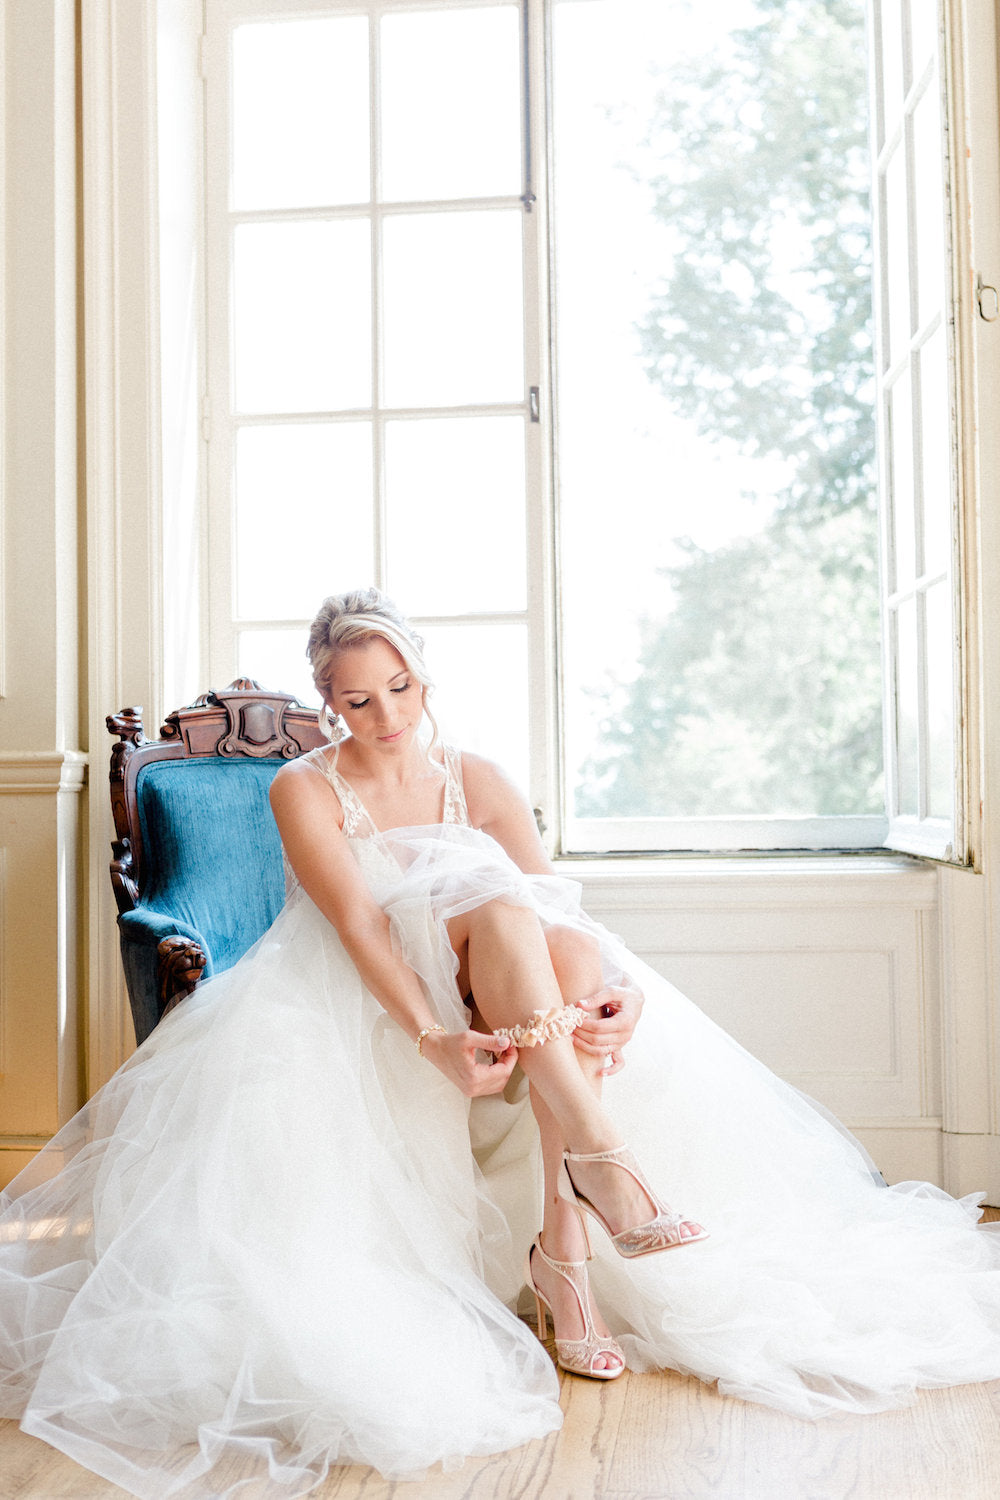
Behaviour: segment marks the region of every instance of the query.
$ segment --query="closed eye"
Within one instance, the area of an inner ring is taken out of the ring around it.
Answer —
[[[390,690],[394,693],[403,693],[409,690],[412,685],[411,681],[399,687],[393,688]]]

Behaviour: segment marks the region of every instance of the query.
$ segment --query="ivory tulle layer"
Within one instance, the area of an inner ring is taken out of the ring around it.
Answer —
[[[525,1099],[467,1102],[427,1063],[363,988],[335,933],[304,893],[296,889],[272,929],[236,967],[206,984],[179,1008],[3,1196],[0,1217],[0,1415],[22,1417],[25,1428],[144,1500],[305,1495],[336,1462],[361,1462],[398,1477],[515,1446],[558,1427],[557,1379],[542,1346],[514,1314],[524,1250],[539,1222],[539,1165]],[[369,883],[392,918],[394,937],[448,1028],[465,1024],[443,920],[490,898],[535,907],[542,921],[570,923],[600,934],[608,977],[628,971],[648,998],[624,1071],[607,1082],[608,1104],[650,1176],[672,1203],[711,1228],[708,1242],[627,1265],[602,1248],[593,1273],[605,1312],[636,1369],[671,1366],[720,1383],[721,1390],[805,1416],[891,1407],[912,1399],[915,1388],[1000,1378],[1000,1236],[975,1226],[978,1208],[922,1183],[885,1188],[849,1136],[750,1057],[679,994],[580,914],[576,886],[560,879],[523,877],[490,838],[467,828],[431,826],[353,843]]]

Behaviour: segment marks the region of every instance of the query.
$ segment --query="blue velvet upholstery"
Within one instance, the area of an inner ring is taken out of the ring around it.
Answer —
[[[140,1041],[155,1026],[159,1013],[156,946],[162,937],[176,934],[199,941],[207,956],[206,976],[229,969],[271,924],[284,902],[284,883],[280,841],[268,803],[269,784],[284,761],[278,758],[256,760],[211,758],[154,761],[140,770],[136,787],[145,867],[150,874],[135,910],[119,916],[123,959]]]

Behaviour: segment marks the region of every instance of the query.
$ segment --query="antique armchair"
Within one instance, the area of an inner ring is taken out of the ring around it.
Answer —
[[[137,1039],[141,1044],[166,1012],[193,991],[202,976],[227,970],[266,930],[283,904],[284,882],[280,843],[268,804],[269,784],[282,763],[324,743],[316,710],[303,707],[291,695],[266,690],[253,680],[239,679],[224,690],[209,693],[168,715],[155,742],[144,736],[141,708],[127,708],[107,718],[108,731],[119,737],[112,750],[110,780],[116,834],[110,873],[117,903],[122,957]]]

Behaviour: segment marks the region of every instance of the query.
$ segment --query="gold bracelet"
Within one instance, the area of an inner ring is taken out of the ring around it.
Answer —
[[[439,1024],[435,1024],[424,1028],[420,1031],[416,1040],[416,1045],[419,1055],[423,1058],[422,1044],[427,1035],[433,1032],[446,1032],[446,1028]]]

